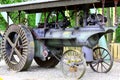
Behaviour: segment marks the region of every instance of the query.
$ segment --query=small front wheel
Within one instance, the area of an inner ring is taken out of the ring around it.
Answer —
[[[106,49],[102,47],[98,47],[94,49],[93,50],[93,56],[94,60],[91,64],[90,62],[90,67],[96,72],[102,73],[106,73],[111,70],[111,69],[113,65],[113,59],[109,51]]]
[[[76,78],[80,79],[84,74],[86,70],[86,62],[82,53],[79,52],[74,50],[69,50],[65,52],[61,60],[61,66],[63,74],[64,74],[68,77],[72,78]]]

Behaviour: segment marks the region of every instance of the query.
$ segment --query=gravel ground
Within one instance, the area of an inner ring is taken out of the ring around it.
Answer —
[[[8,66],[4,63],[6,62],[2,61],[0,63],[0,80],[76,80],[74,79],[66,78],[62,73],[60,69],[60,67],[58,64],[55,68],[47,69],[41,68],[37,66],[37,65],[33,60],[33,62],[29,69],[27,70],[29,71],[17,72],[13,71],[8,69]],[[120,80],[120,63],[118,62],[114,62],[113,68],[112,68],[110,72],[106,73],[97,73],[91,70],[89,66],[88,66],[85,74],[81,80]]]

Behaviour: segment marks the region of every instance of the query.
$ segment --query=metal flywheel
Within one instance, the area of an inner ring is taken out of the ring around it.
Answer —
[[[32,61],[34,57],[34,42],[33,37],[29,29],[28,30],[25,26],[19,25],[10,25],[9,27],[4,34],[2,42],[2,51],[4,54],[4,58],[6,63],[9,67],[9,68],[14,70],[16,71],[20,71],[28,69],[31,64]]]

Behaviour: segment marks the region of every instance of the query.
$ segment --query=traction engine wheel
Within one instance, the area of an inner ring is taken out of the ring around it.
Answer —
[[[3,58],[2,49],[2,45],[1,47],[2,43],[2,36],[0,32],[0,62]]]
[[[71,78],[75,78],[80,79],[84,74],[86,70],[86,62],[84,58],[83,54],[78,51],[74,50],[67,50],[63,55],[62,59],[61,60],[61,67],[63,74],[66,74],[64,75]]]
[[[28,69],[28,68],[31,64],[32,61],[34,57],[34,44],[33,37],[29,29],[28,30],[25,26],[17,25],[10,25],[9,27],[4,34],[2,44],[2,48],[4,49],[2,49],[4,54],[4,58],[6,63],[9,67],[9,68],[14,70],[16,71],[20,71]]]
[[[41,60],[39,57],[35,57],[34,59],[35,59],[36,62],[40,67],[44,67],[44,68],[52,68],[55,67],[59,63],[59,60],[58,59],[61,59],[62,53],[63,52],[63,49],[60,48],[59,50],[62,52],[59,54],[58,53],[54,53],[59,55],[56,55],[56,57],[52,55],[52,56],[48,56],[48,57],[47,56],[45,61]],[[54,48],[50,50],[54,50]],[[58,57],[56,58],[56,57]]]
[[[106,49],[102,47],[96,47],[98,48],[94,48],[93,51],[93,56],[94,60],[91,64],[90,62],[90,66],[95,72],[102,73],[108,73],[106,72],[110,71],[111,67],[112,69],[113,63],[113,59],[109,51]]]

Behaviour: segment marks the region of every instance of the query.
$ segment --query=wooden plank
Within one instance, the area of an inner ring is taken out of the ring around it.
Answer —
[[[7,12],[16,11],[24,10],[29,12],[30,11],[35,11],[39,10],[48,9],[59,7],[74,6],[75,5],[90,4],[100,2],[99,0],[52,0],[48,2],[41,2],[40,0],[36,2],[34,1],[30,2],[26,2],[14,4],[2,5],[0,7],[0,12],[5,11]]]
[[[118,44],[118,58],[120,61],[120,44]]]
[[[110,50],[112,54],[115,61],[118,60],[116,61],[120,61],[120,43],[111,43],[110,46]]]
[[[113,48],[114,44],[112,42],[110,45],[110,51],[114,59],[114,49]]]
[[[114,59],[117,59],[117,44],[114,43],[114,47],[113,45],[114,51]]]
[[[25,11],[29,13],[38,12],[40,12],[47,11],[58,8],[59,9],[64,10],[62,9],[66,9],[67,6],[68,9],[72,9],[70,8],[74,9],[75,7],[81,9],[85,9],[85,5],[86,3],[89,7],[93,7],[93,3],[94,3],[96,8],[101,7],[102,7],[102,3],[101,0],[46,0],[42,1],[41,0],[37,1],[33,1],[18,3],[14,4],[0,5],[0,12],[7,11],[5,12],[18,11],[22,11],[20,10]],[[105,7],[114,7],[114,0],[105,0]],[[118,6],[120,6],[120,0],[118,0],[119,2],[118,1]]]

